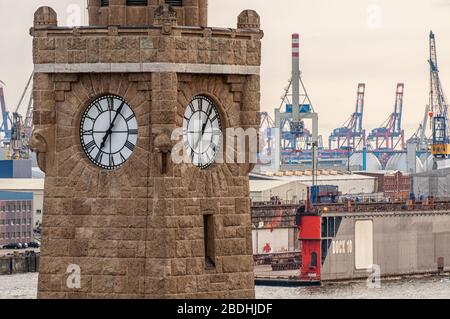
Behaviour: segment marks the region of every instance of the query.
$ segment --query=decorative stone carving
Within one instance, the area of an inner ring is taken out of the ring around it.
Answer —
[[[155,10],[154,17],[154,24],[162,26],[163,28],[162,30],[163,34],[171,34],[172,30],[172,27],[177,25],[177,14],[173,7],[167,4],[165,4],[160,6]]]
[[[238,26],[237,24],[238,29],[255,29],[259,30],[260,28],[260,18],[259,14],[255,11],[253,10],[244,10],[238,17]]]
[[[42,171],[46,173],[47,172],[46,168],[46,161],[47,157],[48,145],[45,139],[44,134],[42,129],[35,129],[29,142],[29,143],[31,150],[37,154],[37,160],[39,167]]]
[[[34,17],[34,27],[37,28],[42,27],[57,26],[57,15],[53,8],[46,6],[42,6],[44,7],[41,7],[35,12]]]
[[[172,148],[173,148],[173,144],[170,138],[167,134],[163,133],[162,133],[158,135],[157,136],[154,141],[154,147],[156,152],[163,153],[167,153],[171,152]]]

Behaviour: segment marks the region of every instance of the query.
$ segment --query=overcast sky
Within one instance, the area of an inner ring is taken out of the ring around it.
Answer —
[[[280,104],[280,97],[290,75],[290,36],[294,31],[301,34],[301,67],[304,80],[315,108],[320,117],[320,132],[326,139],[333,128],[341,126],[354,110],[357,83],[366,82],[366,109],[364,124],[366,130],[370,130],[383,122],[392,111],[394,102],[396,83],[405,82],[404,126],[408,136],[415,131],[422,119],[429,89],[428,58],[428,35],[431,28],[436,34],[441,77],[446,92],[450,91],[450,0],[280,0],[276,1],[260,0],[209,0],[209,26],[235,27],[237,16],[243,9],[255,9],[261,16],[265,36],[263,41],[262,90],[262,110],[270,112]],[[15,107],[28,77],[32,70],[31,39],[29,32],[35,10],[42,5],[49,5],[57,11],[60,25],[72,24],[78,21],[82,24],[87,24],[85,0],[0,0],[0,79],[6,83],[6,98],[10,109]],[[84,8],[76,15],[77,8]]]

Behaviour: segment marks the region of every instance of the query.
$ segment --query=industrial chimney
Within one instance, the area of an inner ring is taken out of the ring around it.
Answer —
[[[300,77],[299,54],[299,34],[296,33],[292,35],[292,103],[293,121],[294,123],[299,121],[300,109]]]

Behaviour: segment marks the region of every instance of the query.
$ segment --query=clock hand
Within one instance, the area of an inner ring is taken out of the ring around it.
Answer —
[[[195,151],[197,149],[198,145],[200,142],[200,141],[203,137],[203,133],[201,133],[194,146],[193,150]]]
[[[206,127],[208,123],[208,119],[210,118],[212,111],[213,110],[211,106],[208,111],[207,116],[202,126],[202,128],[200,136],[197,140],[197,141],[195,145],[194,150],[196,150],[201,139],[202,139],[205,132]]]
[[[106,131],[105,135],[102,140],[101,147],[100,145],[100,149],[101,151],[104,147],[108,138],[111,134],[115,124],[115,122],[118,116],[121,112],[125,103],[123,100],[122,103],[118,109],[114,118],[110,125],[109,129]]]
[[[212,107],[210,107],[205,121],[202,127],[202,134],[203,136],[208,122],[209,117],[210,118],[212,111]]]
[[[118,109],[116,114],[112,122],[109,131],[110,129],[111,131],[114,126],[116,120],[118,116],[121,112],[125,103],[125,102],[122,101],[122,103]]]

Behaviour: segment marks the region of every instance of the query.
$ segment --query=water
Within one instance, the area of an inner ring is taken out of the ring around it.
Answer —
[[[37,273],[26,273],[28,274],[7,275],[0,275],[0,299],[32,299],[36,298],[37,292]]]
[[[258,299],[359,299],[450,299],[450,281],[449,277],[445,277],[433,276],[435,277],[415,278],[406,278],[395,280],[382,280],[380,288],[368,288],[366,281],[326,284],[321,287],[285,288],[269,287],[256,287],[256,295]]]
[[[388,299],[392,298],[405,299],[411,298],[420,299],[450,299],[450,281],[449,277],[444,277],[433,276],[422,278],[405,278],[397,280],[382,281],[380,289],[369,289],[365,281],[357,282],[327,284],[322,287],[288,288],[266,287],[256,287],[256,295],[258,299],[264,299],[271,298],[276,299],[280,298],[287,299],[348,299],[352,298],[375,299]],[[0,299],[32,299],[36,298],[37,282],[37,274],[35,273],[6,276],[0,276]]]

